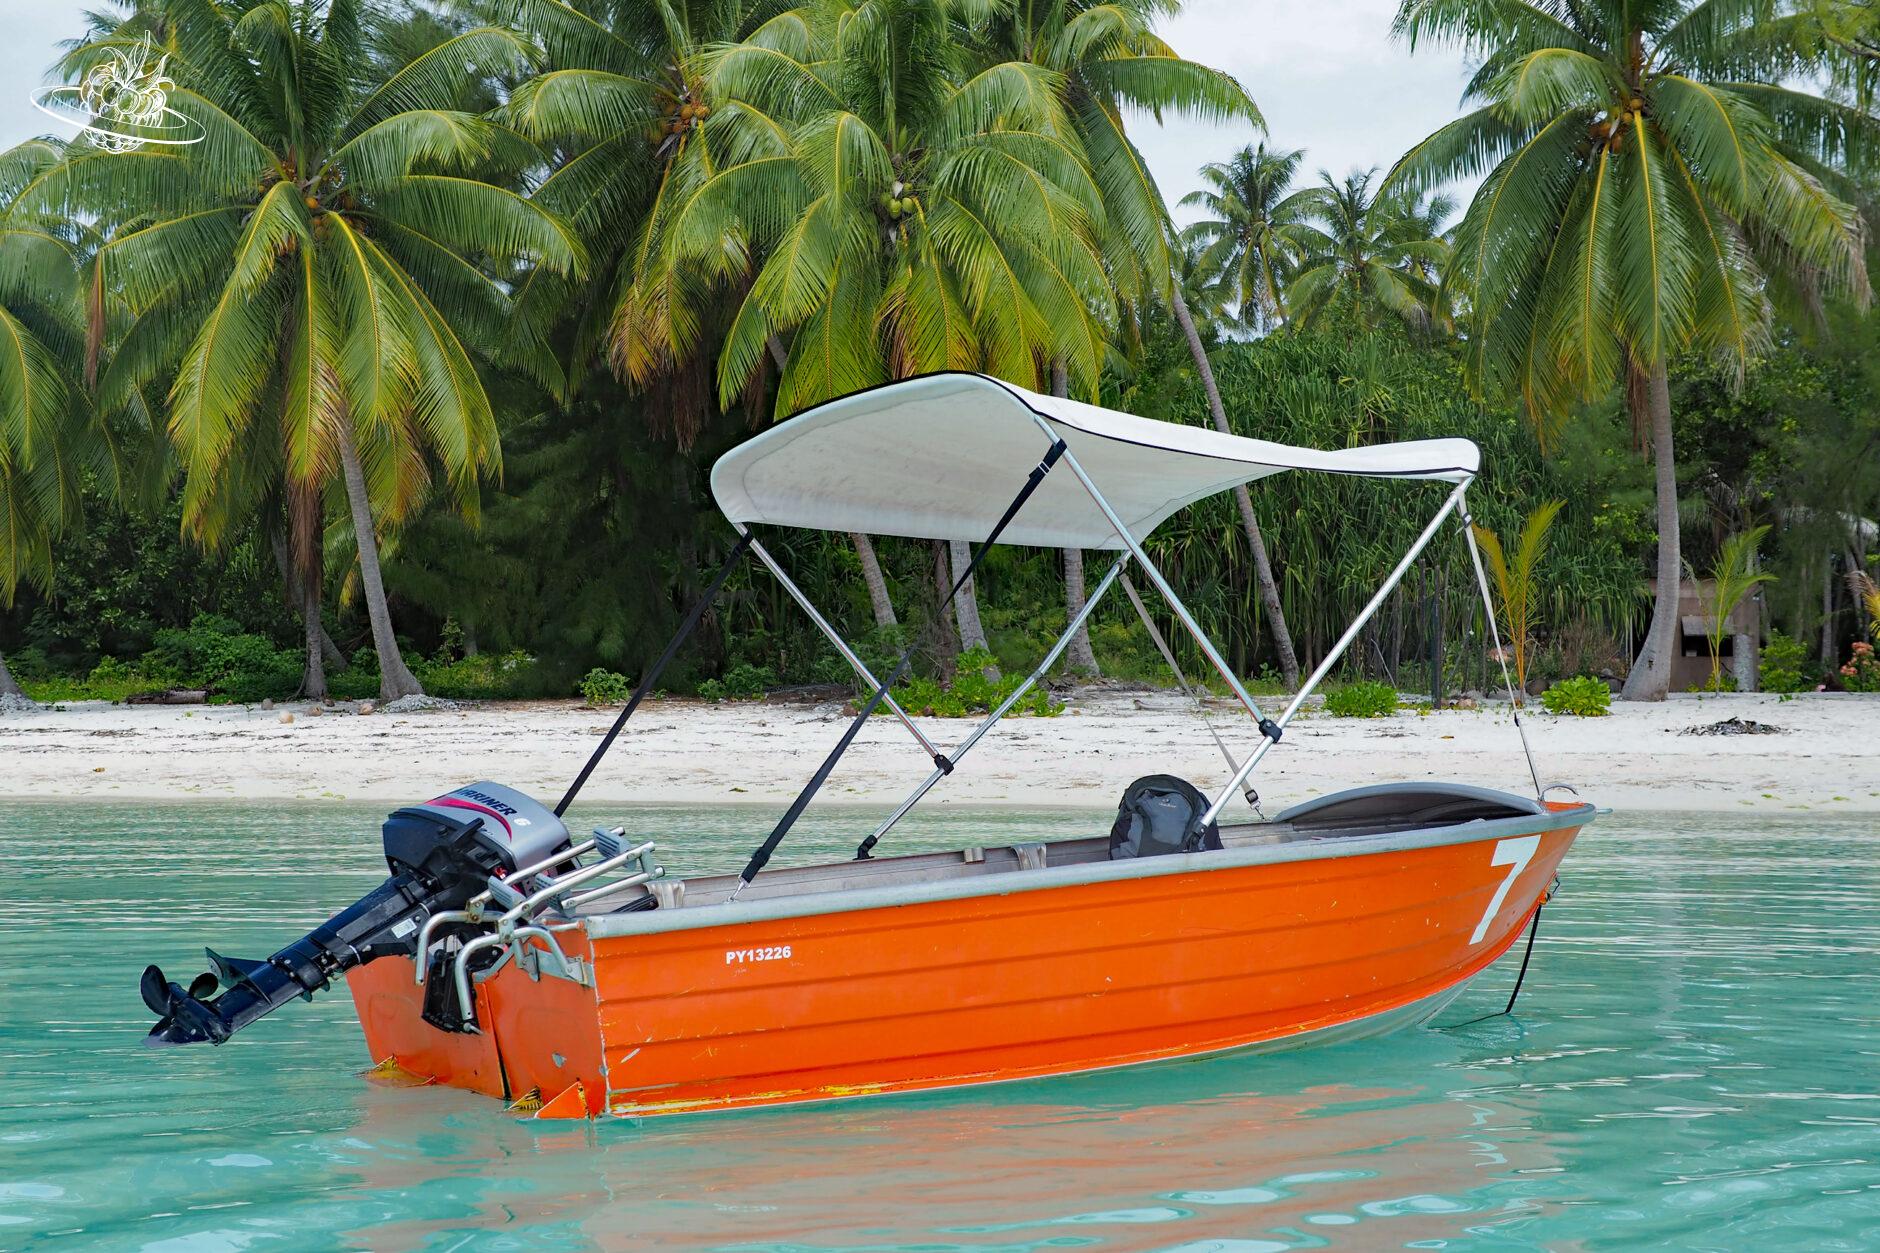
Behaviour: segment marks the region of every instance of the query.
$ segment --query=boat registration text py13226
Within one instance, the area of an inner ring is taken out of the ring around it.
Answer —
[[[783,945],[758,948],[726,950],[725,961],[727,965],[791,959],[792,955],[791,946]]]

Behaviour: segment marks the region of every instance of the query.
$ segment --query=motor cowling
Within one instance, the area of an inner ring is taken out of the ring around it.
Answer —
[[[216,1044],[295,997],[308,998],[350,968],[389,955],[414,956],[420,927],[435,912],[460,909],[486,889],[490,876],[504,877],[570,846],[566,828],[550,809],[515,789],[487,781],[466,785],[422,804],[393,811],[382,827],[382,842],[390,874],[383,883],[326,922],[264,961],[224,957],[205,948],[211,969],[184,986],[166,979],[156,965],[148,966],[140,983],[143,1000],[161,1018],[145,1041],[153,1045],[207,1042]]]
[[[466,785],[422,804],[394,811],[382,827],[383,847],[391,872],[420,868],[441,844],[440,833],[463,827],[470,819],[482,818],[471,837],[490,851],[506,874],[533,864],[570,845],[567,828],[550,809],[516,789],[486,781]]]

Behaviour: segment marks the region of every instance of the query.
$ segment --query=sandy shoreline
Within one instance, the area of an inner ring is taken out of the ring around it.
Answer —
[[[127,707],[81,702],[56,711],[0,717],[0,798],[141,799],[238,798],[407,802],[480,777],[504,781],[551,800],[566,786],[614,715],[568,703],[487,704],[450,712],[401,716],[329,711],[282,724],[279,710],[239,707]],[[1570,782],[1588,799],[1617,808],[1668,810],[1809,809],[1833,813],[1880,812],[1880,697],[1813,693],[1787,701],[1764,695],[1679,696],[1659,705],[1619,705],[1604,719],[1554,718],[1538,710],[1525,715],[1544,782]],[[1059,718],[1012,720],[995,729],[934,793],[928,803],[1109,806],[1131,780],[1146,773],[1177,772],[1210,789],[1225,780],[1226,768],[1200,720],[1177,693],[1092,688],[1074,694]],[[643,706],[589,784],[583,799],[630,803],[780,801],[794,795],[842,732],[839,706],[755,702],[712,705],[668,699]],[[1256,777],[1268,810],[1346,786],[1401,779],[1448,778],[1523,791],[1527,775],[1505,706],[1354,721],[1313,712],[1296,723]],[[867,728],[823,791],[826,800],[893,803],[925,775],[929,763],[898,722],[880,717]],[[1735,716],[1783,727],[1781,736],[1695,737],[1674,732]],[[1246,720],[1224,706],[1213,713],[1216,728],[1241,753],[1256,739]],[[942,748],[958,743],[974,725],[964,720],[921,719],[922,728]]]

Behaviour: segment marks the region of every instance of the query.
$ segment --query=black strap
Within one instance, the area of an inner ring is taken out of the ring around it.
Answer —
[[[753,543],[753,536],[747,530],[740,538],[704,595],[696,602],[658,660],[647,670],[624,708],[554,810],[558,818],[565,813],[593,771],[610,748],[628,720],[666,667],[670,664],[682,643],[695,629],[706,610],[716,599],[734,568]]]
[[[1444,1030],[1454,1030],[1510,1014],[1514,1007],[1525,980],[1534,950],[1541,914],[1545,906],[1551,899],[1558,887],[1557,879],[1547,893],[1537,904],[1531,917],[1524,954],[1518,973],[1507,1003],[1503,1010],[1440,1028]]]
[[[1537,903],[1530,925],[1524,954],[1518,974],[1507,1004],[1502,1012],[1504,1015],[1512,1012],[1528,971],[1536,940],[1541,913],[1546,902]]]
[[[910,646],[853,720],[837,744],[762,844],[756,849],[739,878],[748,885],[763,868],[865,724],[911,664],[915,649]],[[970,560],[938,608],[943,614],[978,569],[981,561],[1067,448],[1063,440],[1055,441]],[[858,850],[857,859],[867,859],[876,837],[870,836]],[[949,774],[951,762],[936,754],[936,766]]]

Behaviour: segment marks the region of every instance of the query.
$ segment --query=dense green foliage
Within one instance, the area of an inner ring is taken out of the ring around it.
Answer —
[[[303,655],[296,647],[280,647],[268,635],[246,630],[235,618],[203,612],[183,628],[165,627],[155,630],[151,646],[132,662],[105,656],[81,678],[52,671],[39,651],[26,649],[15,656],[15,672],[29,695],[44,701],[95,699],[123,700],[134,695],[170,689],[205,690],[211,703],[251,703],[295,694],[300,681]],[[444,650],[427,657],[410,651],[404,655],[405,664],[437,695],[461,699],[503,699],[543,694],[535,659],[522,652],[461,657]],[[356,700],[379,694],[380,682],[374,649],[362,647],[354,653],[345,667],[329,675],[331,696]]]
[[[986,672],[995,659],[989,651],[969,648],[960,654],[956,671],[949,682],[923,676],[913,678],[894,689],[897,700],[911,713],[930,716],[955,717],[987,712],[1001,704],[1017,691],[1022,680],[1020,675],[1010,675],[997,679],[988,679]],[[1039,685],[1021,695],[1010,709],[1010,715],[1052,716],[1062,708],[1050,700],[1048,692]]]
[[[579,685],[579,691],[585,702],[590,708],[624,704],[630,696],[632,685],[626,676],[597,667],[592,669],[584,676]]]
[[[760,425],[837,391],[932,368],[977,369],[1182,424],[1210,421],[1205,386],[1171,307],[1179,289],[1235,432],[1318,448],[1462,435],[1483,448],[1473,519],[1510,538],[1543,502],[1562,501],[1516,643],[1528,677],[1623,676],[1641,641],[1667,533],[1642,448],[1663,415],[1678,445],[1670,515],[1691,565],[1705,569],[1729,536],[1771,525],[1760,611],[1808,646],[1769,646],[1771,684],[1837,683],[1859,622],[1844,577],[1872,545],[1849,520],[1880,515],[1880,321],[1866,313],[1856,214],[1867,206],[1866,23],[1849,7],[1734,6],[1503,5],[1499,0],[1412,0],[1401,29],[1479,53],[1474,111],[1418,148],[1388,177],[1304,178],[1301,153],[1252,147],[1207,168],[1197,224],[1178,234],[1123,124],[1129,108],[1259,124],[1244,85],[1178,55],[1155,34],[1158,0],[951,5],[919,0],[453,0],[144,0],[77,30],[66,75],[148,33],[170,57],[179,105],[209,129],[197,150],[124,153],[39,141],[0,155],[0,644],[29,689],[61,699],[200,685],[227,699],[403,691],[400,668],[436,695],[622,699],[731,547],[705,488],[709,464]],[[975,579],[987,653],[961,650],[929,543],[875,539],[896,623],[879,628],[851,538],[798,532],[763,539],[879,673],[914,645],[905,703],[950,714],[995,706],[1037,662],[1068,618],[1062,554],[1001,548]],[[1321,659],[1439,502],[1442,485],[1283,475],[1254,484],[1255,507],[1293,649],[1307,668]],[[1498,687],[1472,567],[1452,527],[1363,632],[1340,677],[1404,689]],[[723,700],[856,680],[766,571],[745,564],[660,686]],[[1222,495],[1172,518],[1148,545],[1238,672],[1270,687],[1282,657],[1235,501]],[[1089,635],[1106,675],[1165,682],[1167,668],[1120,594],[1097,610]],[[1458,226],[1438,185],[1455,172],[1488,175]],[[1213,676],[1150,588],[1149,603],[1191,677]],[[1662,379],[1668,412],[1643,404],[1639,380]],[[1778,87],[1816,73],[1826,98]]]

